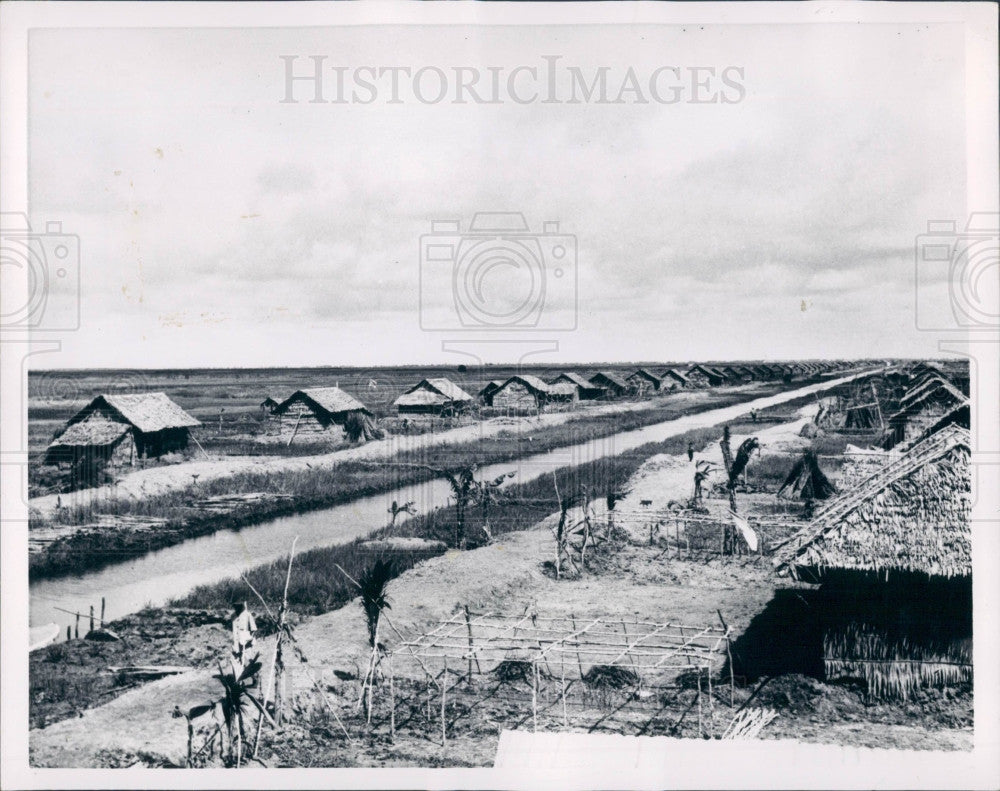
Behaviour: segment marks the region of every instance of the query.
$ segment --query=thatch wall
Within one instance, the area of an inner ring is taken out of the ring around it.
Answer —
[[[821,592],[820,612],[823,625],[823,667],[826,680],[856,679],[863,682],[869,695],[875,698],[906,699],[921,687],[963,684],[972,681],[972,601],[971,576],[946,578],[915,573],[889,573],[888,578],[879,574],[855,572],[828,574]]]

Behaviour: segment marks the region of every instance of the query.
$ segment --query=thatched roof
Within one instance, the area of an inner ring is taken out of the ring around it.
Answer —
[[[394,406],[442,406],[449,402],[442,394],[426,389],[421,389],[402,394],[394,402]]]
[[[95,412],[110,412],[122,421],[129,424],[144,433],[152,433],[167,429],[186,428],[200,426],[200,422],[187,413],[163,392],[137,394],[103,394],[98,396],[79,412],[69,422],[70,426],[79,423]]]
[[[91,413],[87,418],[69,426],[50,444],[48,448],[67,447],[82,447],[105,446],[113,444],[131,429],[127,423],[114,421],[96,413]]]
[[[331,415],[342,413],[359,411],[371,415],[370,411],[359,401],[338,387],[324,387],[298,390],[290,396],[276,408],[275,412],[279,414],[285,412],[294,401],[303,401],[310,405],[314,410],[321,410]]]
[[[592,386],[596,385],[602,387],[610,384],[622,390],[627,389],[628,385],[619,375],[609,371],[601,371],[594,375],[590,380]]]
[[[509,378],[503,383],[502,388],[513,382],[519,382],[533,392],[544,395],[548,395],[551,387],[537,376],[524,374],[526,375],[516,375]]]
[[[669,378],[685,386],[691,383],[685,375],[674,368],[670,368],[662,372],[660,376],[661,381],[665,380]]]
[[[582,389],[587,390],[595,389],[593,384],[585,379],[581,374],[569,372],[562,373],[552,381],[553,385],[563,382],[571,383]]]
[[[441,377],[423,380],[395,400],[394,404],[406,406],[470,402],[474,399],[470,395],[448,379]]]
[[[899,444],[899,432],[889,432],[882,447],[887,450],[894,448],[902,453],[925,439],[949,426],[955,425],[966,429],[970,429],[970,404],[967,399],[964,404],[959,405],[948,411],[918,435],[905,443]]]
[[[570,382],[559,382],[548,385],[549,395],[558,398],[572,398],[576,396],[579,390],[578,386]],[[588,384],[588,389],[591,387]]]
[[[971,511],[970,450],[969,430],[951,426],[915,445],[904,455],[876,472],[850,492],[836,499],[815,518],[811,524],[779,546],[774,563],[780,573],[795,573],[800,568],[864,570],[868,571],[901,570],[951,577],[971,574],[971,532],[969,521]]]
[[[643,368],[638,369],[627,377],[626,381],[637,379],[642,379],[651,383],[658,387],[661,385],[661,379]]]
[[[915,408],[919,408],[929,403],[947,403],[958,404],[963,403],[966,399],[965,395],[950,382],[940,377],[935,377],[907,391],[900,402],[901,411],[906,411]]]
[[[500,389],[504,385],[504,380],[495,379],[487,383],[478,393],[479,397],[488,396]]]

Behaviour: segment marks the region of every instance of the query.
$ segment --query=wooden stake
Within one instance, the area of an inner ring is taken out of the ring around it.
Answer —
[[[443,666],[441,692],[441,715],[442,737],[442,748],[446,747],[447,734],[446,713],[446,697],[447,675],[447,658],[445,657],[443,661]]]
[[[68,624],[66,630],[66,640],[69,641],[72,639],[72,632],[71,628]]]
[[[560,654],[561,687],[563,718],[564,727],[568,727],[568,720],[566,694],[565,667],[565,663],[562,654]]]
[[[532,705],[533,727],[533,731],[537,732],[537,708],[538,686],[538,668],[537,663],[532,662],[533,669],[532,682]]]
[[[389,679],[390,701],[391,706],[390,711],[390,740],[394,740],[395,730],[395,714],[396,704],[394,684],[394,677],[393,656],[390,652],[389,657]]]
[[[79,632],[80,614],[77,610],[76,614],[75,627],[75,637],[79,640]]]
[[[470,613],[468,605],[465,605],[464,609],[468,635],[469,654],[468,665],[468,682],[471,686],[472,680],[472,669],[474,654],[473,636],[471,624]],[[477,666],[478,668],[478,657],[475,657]]]
[[[90,604],[89,631],[94,631],[94,606]]]
[[[105,608],[106,602],[105,597],[101,596],[101,609],[100,622],[103,627],[105,620]]]

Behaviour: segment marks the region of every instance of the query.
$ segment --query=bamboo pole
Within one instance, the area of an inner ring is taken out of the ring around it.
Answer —
[[[94,631],[94,606],[90,605],[89,629],[90,632]]]
[[[105,622],[105,614],[106,600],[103,595],[101,598],[101,611],[100,620],[102,627]]]

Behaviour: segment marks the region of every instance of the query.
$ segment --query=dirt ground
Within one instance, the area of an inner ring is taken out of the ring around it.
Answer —
[[[420,564],[388,584],[390,604],[382,634],[389,651],[467,606],[474,612],[520,614],[533,611],[545,617],[620,618],[705,625],[718,624],[720,612],[736,636],[743,632],[773,597],[778,581],[766,556],[681,559],[651,543],[643,520],[620,520],[624,533],[595,553],[589,569],[578,577],[556,580],[544,567],[554,554],[553,516],[532,528],[473,551],[453,551]],[[524,724],[531,711],[523,690],[476,687],[452,702],[448,745],[440,746],[440,719],[425,716],[417,678],[398,680],[403,698],[408,684],[419,700],[390,743],[385,688],[379,690],[371,728],[357,709],[359,681],[368,660],[367,629],[359,602],[300,622],[294,633],[307,663],[288,660],[288,690],[292,719],[282,733],[268,736],[260,754],[268,766],[491,766],[500,729]],[[930,691],[910,703],[869,705],[855,688],[825,684],[802,676],[784,676],[734,690],[736,707],[753,696],[753,705],[774,707],[780,716],[763,731],[762,738],[786,738],[843,745],[940,750],[967,750],[972,748],[972,694],[967,690]],[[203,668],[127,691],[105,705],[31,732],[31,761],[36,766],[182,765],[186,747],[185,722],[170,715],[176,706],[185,709],[219,696],[208,655],[223,656],[229,643],[224,634],[191,634],[205,658]],[[660,456],[649,459],[636,475],[617,512],[638,512],[691,496],[692,464],[684,457]],[[628,706],[620,718],[595,726],[609,730],[694,736],[690,691],[680,690],[651,722],[647,711]],[[768,452],[789,452],[805,445],[798,434],[809,408],[798,421],[754,432]],[[728,718],[728,686],[718,687],[713,733],[722,729]],[[593,727],[604,711],[583,702],[573,728]],[[332,704],[353,739],[347,743],[317,690]],[[271,654],[270,640],[259,640],[266,673]],[[722,462],[716,445],[699,457]],[[734,448],[744,438],[733,436]]]

